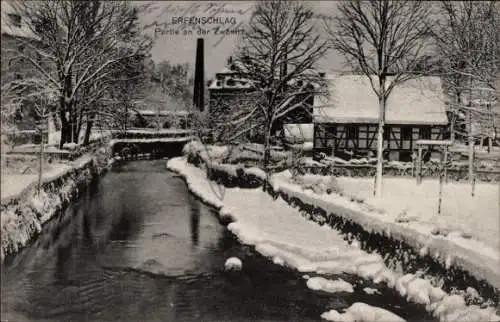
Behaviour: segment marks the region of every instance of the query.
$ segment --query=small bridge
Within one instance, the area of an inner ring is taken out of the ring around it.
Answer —
[[[140,129],[132,129],[125,132],[116,133],[113,138],[109,143],[111,154],[126,160],[143,159],[153,159],[161,157],[170,157],[182,155],[182,150],[185,144],[189,142],[195,138],[194,131],[187,129],[166,129],[162,130]]]

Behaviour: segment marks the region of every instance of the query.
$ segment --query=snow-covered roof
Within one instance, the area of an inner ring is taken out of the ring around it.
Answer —
[[[250,82],[247,80],[242,78],[232,77],[227,77],[226,79],[220,80],[214,79],[211,84],[210,83],[209,89],[230,89],[228,88],[235,89],[247,89],[252,88],[252,85],[248,83]],[[233,81],[232,85],[227,82],[229,81]]]
[[[314,103],[313,117],[315,122],[326,123],[374,123],[378,121],[379,110],[377,97],[370,84],[370,80],[364,75],[354,75],[329,75],[326,79],[329,85],[329,97],[318,97]],[[407,81],[395,87],[389,97],[386,106],[386,124],[425,124],[446,125],[448,121],[445,110],[445,101],[440,78],[428,76]],[[393,79],[389,76],[388,83]]]
[[[218,73],[223,74],[232,74],[237,73],[237,71],[229,69],[228,67],[224,67],[223,70],[222,70]]]
[[[297,140],[303,140],[307,142],[312,142],[314,135],[314,123],[308,123],[294,124],[290,123],[288,124],[284,124],[283,126],[285,139],[290,140],[296,139]]]
[[[16,26],[16,25],[12,23],[11,18],[12,15],[16,15],[17,13],[12,5],[9,1],[1,1],[1,31],[2,35],[7,35],[15,37],[30,38],[35,38],[35,36],[30,29],[26,23],[26,17],[21,17],[20,26]]]

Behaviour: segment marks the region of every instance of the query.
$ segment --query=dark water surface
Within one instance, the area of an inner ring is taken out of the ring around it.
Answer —
[[[351,278],[356,290],[353,294],[330,294],[309,290],[300,273],[274,264],[254,251],[251,247],[241,245],[219,222],[215,213],[192,196],[181,179],[165,170],[165,160],[129,162],[108,173],[60,216],[47,224],[37,241],[13,258],[8,258],[2,268],[2,320],[17,321],[45,320],[50,321],[110,320],[119,321],[319,321],[321,313],[331,309],[342,309],[357,301],[386,308],[407,319],[417,321],[430,319],[421,309],[407,304],[390,290],[383,290],[381,295],[367,295],[362,290],[364,282]],[[243,260],[243,270],[237,273],[226,273],[223,269],[225,259],[235,255]]]

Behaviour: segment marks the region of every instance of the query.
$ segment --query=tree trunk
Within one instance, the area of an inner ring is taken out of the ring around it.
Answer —
[[[266,131],[264,143],[264,153],[263,166],[265,171],[267,172],[268,170],[271,155],[270,154],[270,143],[271,131],[272,130],[268,129]]]
[[[64,99],[62,97],[59,108],[60,110],[61,127],[61,131],[59,147],[61,150],[63,147],[64,143],[68,142],[68,135],[70,131],[68,127],[69,127],[68,121],[66,118],[66,114],[65,109],[66,107],[64,103]]]
[[[474,139],[472,131],[472,114],[470,109],[469,107],[468,114],[468,134],[468,176],[469,182],[471,185],[471,187],[473,190],[474,180]]]
[[[79,141],[79,135],[81,132],[82,126],[84,122],[83,120],[84,118],[84,113],[83,109],[81,109],[78,118],[77,135],[78,140],[76,141]]]
[[[267,177],[269,177],[269,165],[271,157],[270,143],[271,133],[271,125],[269,121],[266,128],[266,130],[264,144],[264,150],[263,167]],[[263,189],[265,191],[267,191],[268,185],[267,178],[264,182]]]
[[[374,191],[374,195],[378,197],[382,197],[382,187],[383,165],[383,148],[384,144],[383,139],[384,135],[385,115],[385,108],[386,100],[383,94],[379,99],[379,119],[377,139],[377,158],[376,173]]]
[[[124,126],[124,131],[127,132],[128,126],[128,114],[129,112],[127,103],[125,101],[125,110],[124,121],[123,128]]]
[[[448,146],[445,146],[444,149],[444,177],[445,183],[448,183],[447,168],[448,163],[448,159],[449,151]]]
[[[85,146],[89,145],[90,141],[90,136],[93,124],[93,116],[90,116],[92,117],[88,119],[86,125],[85,133],[83,143],[84,147]]]
[[[444,177],[445,174],[444,173],[446,165],[445,166],[446,158],[446,151],[443,151],[445,152],[441,155],[440,164],[439,183],[438,203],[438,214],[440,214],[441,213],[442,203],[443,187]]]
[[[71,119],[71,128],[72,132],[71,137],[71,142],[77,144],[78,142],[79,133],[78,130],[78,117],[76,112],[74,111],[73,111]]]
[[[42,184],[42,180],[43,162],[44,142],[43,139],[43,132],[44,131],[40,130],[40,135],[41,139],[40,146],[39,165],[38,178],[38,188],[37,192],[39,196],[40,193]]]
[[[60,148],[62,149],[64,143],[71,142],[73,141],[72,137],[74,136],[74,120],[72,106],[73,108],[73,103],[71,98],[72,92],[72,74],[71,69],[68,75],[64,76],[63,81],[63,86],[64,86],[59,98],[59,102],[61,121],[62,125],[61,132]]]

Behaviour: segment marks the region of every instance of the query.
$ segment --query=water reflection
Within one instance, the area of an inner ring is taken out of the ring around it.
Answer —
[[[191,238],[193,246],[197,246],[199,242],[200,209],[200,204],[198,200],[193,196],[189,195],[188,201],[189,199],[190,213],[190,222]]]
[[[401,310],[394,312],[406,318],[416,316],[419,320],[428,318],[396,296],[385,294],[379,298],[367,297],[358,287],[355,293],[335,295],[318,293],[308,289],[299,273],[273,264],[253,251],[250,247],[239,244],[233,235],[221,225],[211,209],[203,205],[187,191],[184,182],[164,170],[164,161],[138,161],[123,165],[119,172],[110,172],[87,194],[55,220],[48,223],[37,242],[6,262],[2,270],[2,320],[28,321],[38,319],[47,319],[53,321],[245,321],[320,321],[321,313],[331,308],[344,308],[359,299],[376,306],[381,302],[401,305]],[[223,269],[225,260],[233,255],[243,260],[243,270],[236,275],[226,274]]]

